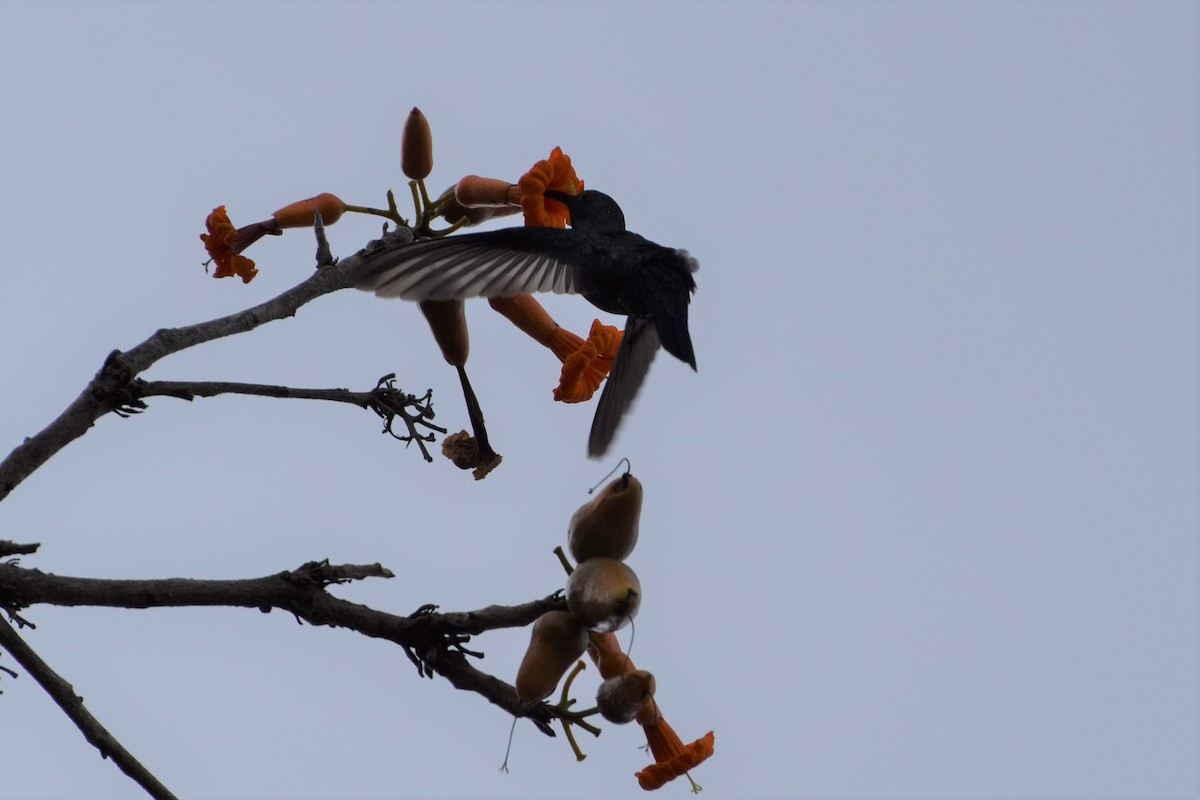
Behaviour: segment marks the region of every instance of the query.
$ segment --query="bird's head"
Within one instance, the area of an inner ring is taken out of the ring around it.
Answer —
[[[617,202],[607,195],[598,191],[586,190],[579,195],[570,195],[554,190],[549,190],[544,193],[545,197],[562,202],[568,209],[572,228],[581,231],[593,230],[598,231],[622,231],[626,230],[624,215]]]

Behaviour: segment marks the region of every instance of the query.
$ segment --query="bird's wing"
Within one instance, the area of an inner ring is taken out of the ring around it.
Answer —
[[[648,372],[651,363],[660,346],[659,338],[653,323],[645,317],[628,316],[623,337],[611,371],[606,381],[597,407],[589,438],[588,453],[591,458],[603,457],[610,446],[621,421],[631,406]]]
[[[474,297],[497,297],[540,292],[577,293],[585,290],[576,232],[535,226],[448,237],[398,246],[361,255],[361,262],[350,274],[356,288],[374,292],[381,297],[396,297],[411,300],[450,300]]]

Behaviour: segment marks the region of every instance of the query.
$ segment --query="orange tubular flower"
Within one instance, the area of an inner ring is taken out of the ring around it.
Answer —
[[[686,746],[664,718],[656,701],[652,699],[643,706],[636,719],[642,727],[655,762],[635,774],[642,789],[651,791],[688,772],[713,755],[714,735],[712,731]],[[603,679],[616,677],[636,669],[630,658],[622,650],[614,633],[592,633],[589,637],[588,651]],[[688,775],[695,793],[701,789]]]
[[[563,363],[559,386],[554,389],[554,400],[571,403],[585,402],[592,397],[611,368],[623,334],[617,328],[594,321],[587,341],[558,325],[537,300],[528,295],[506,297],[488,299],[492,308],[505,316],[525,333],[550,349]]]
[[[213,276],[217,278],[239,276],[247,284],[258,272],[253,261],[239,254],[264,235],[282,235],[284,228],[311,227],[314,223],[314,212],[319,212],[325,225],[334,224],[346,210],[346,204],[333,194],[323,193],[316,196],[290,204],[274,212],[271,219],[237,228],[230,221],[224,205],[215,208],[206,220],[207,233],[200,236],[210,257],[218,264]]]
[[[238,254],[247,244],[239,246],[239,232],[230,221],[224,205],[214,209],[205,222],[208,233],[200,236],[210,257],[218,264],[213,276],[219,278],[236,276],[241,277],[244,283],[249,283],[258,272],[252,260]]]
[[[555,147],[547,160],[537,162],[519,181],[522,208],[527,226],[565,228],[569,219],[568,211],[562,203],[544,197],[544,191],[554,190],[575,196],[584,190],[584,182],[577,177],[569,159],[559,147]]]
[[[560,327],[534,298],[524,295],[490,299],[492,307],[537,341],[551,349],[563,364],[559,385],[554,391],[555,401],[577,403],[590,399],[611,369],[622,335],[617,329],[594,322],[587,341]],[[519,191],[519,200],[527,226],[565,228],[569,216],[563,203],[545,198],[544,193],[550,189],[575,196],[583,191],[584,183],[575,173],[568,156],[557,146],[548,159],[537,162],[520,180],[516,188],[497,180],[468,176],[456,186],[456,197],[464,205],[500,204],[517,200],[514,188]]]
[[[551,349],[560,360],[564,361],[585,344],[584,340],[559,326],[536,299],[529,295],[514,295],[516,296],[488,298],[492,308],[510,320],[514,325],[541,344]]]
[[[568,403],[576,403],[585,401],[591,398],[612,367],[623,333],[615,327],[603,325],[599,320],[594,320],[587,341],[563,361],[559,387],[554,390],[554,400]]]
[[[656,790],[670,781],[687,773],[711,756],[714,751],[714,734],[711,730],[705,736],[686,746],[665,720],[660,719],[656,725],[643,725],[655,762],[635,774],[641,787],[648,791]],[[694,791],[698,791],[700,787],[692,781]]]

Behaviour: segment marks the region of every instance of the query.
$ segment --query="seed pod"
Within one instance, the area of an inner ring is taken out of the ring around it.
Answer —
[[[316,196],[290,204],[274,212],[272,216],[280,228],[312,227],[314,223],[314,212],[319,212],[325,225],[332,225],[342,216],[346,208],[345,203],[338,197],[330,193],[322,193]]]
[[[633,720],[646,702],[652,697],[655,691],[655,680],[652,674],[644,670],[636,670],[604,681],[597,690],[596,700],[600,713],[606,720],[618,724],[624,724]]]
[[[407,118],[404,128],[402,142],[402,171],[409,179],[422,180],[430,174],[433,165],[432,138],[430,126],[427,120],[419,109],[414,107]]]
[[[636,614],[640,605],[641,590],[639,581],[632,569],[622,562],[611,558],[599,557],[580,562],[569,578],[566,587],[567,603],[571,613],[589,629],[598,632],[615,631],[625,626]]]
[[[469,353],[469,335],[466,323],[464,303],[460,300],[437,301],[427,300],[419,302],[419,307],[426,318],[436,341],[440,348],[446,361],[453,366],[463,366],[467,361]]]
[[[578,509],[570,520],[568,532],[569,549],[578,563],[596,557],[604,557],[622,560],[631,553],[637,542],[643,494],[641,482],[628,472],[611,482],[592,500]]]
[[[551,695],[565,672],[585,651],[588,639],[586,629],[568,611],[549,611],[537,619],[532,627],[531,641],[517,673],[515,688],[520,702],[527,703],[545,699]]]

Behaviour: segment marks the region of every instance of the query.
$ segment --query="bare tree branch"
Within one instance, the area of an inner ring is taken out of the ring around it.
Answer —
[[[16,624],[33,626],[17,612],[37,604],[134,608],[196,606],[226,606],[286,611],[314,626],[341,627],[400,645],[423,676],[442,675],[458,689],[475,692],[516,717],[528,718],[547,735],[555,735],[550,723],[567,712],[540,702],[522,705],[511,685],[476,668],[467,658],[484,656],[465,647],[471,637],[496,628],[528,626],[546,611],[566,608],[560,593],[514,606],[495,605],[469,612],[438,613],[435,606],[424,606],[409,616],[394,615],[335,597],[325,591],[330,585],[394,574],[380,565],[332,565],[324,560],[261,578],[234,580],[114,580],[59,576],[21,567],[15,558],[0,564],[0,606]],[[420,397],[396,389],[389,374],[369,393],[341,389],[309,389],[222,382],[146,382],[137,376],[163,358],[199,344],[251,330],[267,322],[293,316],[301,306],[325,294],[350,286],[349,275],[363,254],[411,242],[411,230],[399,229],[370,244],[361,252],[336,263],[319,250],[317,271],[308,279],[263,304],[221,318],[181,328],[161,329],[129,351],[113,351],[77,398],[46,428],[21,443],[0,464],[0,501],[57,452],[86,433],[104,413],[131,414],[146,408],[143,397],[168,396],[184,399],[228,393],[335,401],[369,408],[385,420],[385,431],[404,441],[417,441],[427,461],[432,459],[424,444],[434,436],[417,431],[417,426],[446,433],[432,422],[431,391]],[[174,797],[86,710],[72,688],[33,652],[8,622],[0,621],[0,645],[51,695],[103,757],[110,758],[154,798]],[[33,553],[38,547],[0,540],[0,558]],[[396,417],[404,421],[408,435],[392,430]]]
[[[0,644],[51,697],[82,732],[86,740],[98,750],[102,758],[111,758],[118,768],[141,786],[148,794],[159,800],[175,800],[175,796],[147,769],[88,711],[70,683],[54,672],[18,634],[6,620],[0,618]]]
[[[325,591],[329,585],[370,577],[394,577],[390,571],[379,565],[332,565],[326,561],[306,563],[297,569],[259,578],[226,580],[165,579],[121,580],[59,576],[10,564],[0,564],[0,607],[12,613],[39,604],[133,608],[202,606],[223,606],[287,611],[310,625],[340,627],[402,646],[423,675],[441,674],[459,689],[476,692],[513,715],[533,719],[544,732],[551,733],[546,725],[555,715],[542,704],[520,704],[513,686],[471,666],[464,656],[476,655],[462,646],[470,637],[493,629],[528,626],[546,611],[566,608],[560,593],[514,606],[494,605],[468,612],[436,613],[436,606],[424,606],[410,616],[395,615],[335,597]]]
[[[366,392],[355,392],[345,389],[301,389],[283,386],[224,382],[145,381],[137,378],[129,384],[130,404],[139,405],[142,398],[153,396],[167,396],[190,401],[198,397],[210,397],[222,394],[238,394],[282,398],[321,400],[346,403],[373,410],[385,422],[384,431],[405,442],[417,442],[427,463],[433,459],[424,444],[434,440],[432,433],[421,433],[418,426],[443,434],[447,432],[445,428],[433,424],[434,413],[431,402],[432,388],[420,397],[406,393],[394,387],[394,373],[380,378],[374,389]],[[407,430],[407,434],[399,434],[392,429],[397,418],[402,420]]]
[[[267,322],[293,316],[300,307],[321,296],[350,286],[349,274],[363,254],[382,247],[401,246],[411,239],[411,231],[400,228],[371,243],[363,250],[334,264],[321,267],[309,278],[267,302],[221,318],[185,327],[160,329],[142,343],[127,351],[113,351],[79,396],[48,426],[16,447],[0,465],[0,501],[34,471],[65,446],[86,433],[99,418],[110,411],[138,409],[137,402],[129,387],[134,378],[164,357],[194,346],[228,336],[249,331]]]
[[[19,544],[15,542],[7,540],[0,540],[0,558],[16,555],[29,555],[35,553],[40,546],[40,543],[24,544]]]

